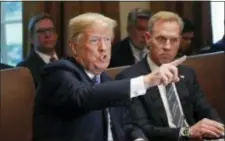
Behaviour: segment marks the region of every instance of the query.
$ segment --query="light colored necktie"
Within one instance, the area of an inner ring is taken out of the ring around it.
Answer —
[[[53,62],[57,60],[55,57],[51,57],[50,60],[50,62]]]
[[[171,82],[170,85],[169,83],[166,87],[166,93],[168,101],[169,106],[173,119],[174,124],[178,127],[183,127],[185,125],[185,121],[184,116],[182,113],[180,108],[179,107],[178,100],[177,100],[175,91],[173,86]]]

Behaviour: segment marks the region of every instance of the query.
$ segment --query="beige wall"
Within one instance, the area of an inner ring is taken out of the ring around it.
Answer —
[[[130,10],[134,9],[135,8],[141,8],[150,9],[150,2],[119,2],[120,16],[120,25],[121,35],[121,39],[125,38],[127,35],[127,29],[126,31],[127,25],[127,16]]]

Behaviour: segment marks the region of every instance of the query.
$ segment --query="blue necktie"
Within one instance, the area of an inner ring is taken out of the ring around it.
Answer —
[[[106,110],[103,110],[103,117],[105,118],[105,122],[104,120],[103,123],[105,127],[104,131],[106,131],[106,135],[107,135],[105,140],[110,140],[111,141],[113,137],[112,136],[111,129],[108,128],[111,128],[111,124],[109,126],[108,123],[111,123],[111,120],[108,116],[110,116],[109,113],[108,109],[104,109]],[[96,75],[98,76],[94,76],[92,79],[92,83],[93,85],[100,84],[101,83],[101,79],[100,75]]]
[[[101,80],[100,79],[100,75],[97,75],[92,78],[92,83],[93,85],[100,84]]]

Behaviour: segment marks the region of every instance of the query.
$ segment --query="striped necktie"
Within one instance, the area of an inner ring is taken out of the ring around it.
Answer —
[[[179,107],[178,100],[177,100],[175,91],[173,86],[171,82],[170,85],[169,83],[166,87],[166,94],[168,101],[169,107],[172,115],[173,121],[174,124],[178,127],[183,127],[185,125],[185,121],[184,116],[182,113],[180,108]]]

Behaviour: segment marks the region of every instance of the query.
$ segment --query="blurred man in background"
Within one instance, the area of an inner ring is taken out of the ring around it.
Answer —
[[[139,61],[147,54],[148,50],[146,47],[146,43],[144,37],[144,35],[147,30],[148,20],[149,20],[151,16],[151,12],[150,11],[146,9],[137,8],[132,10],[128,13],[127,26],[128,37],[117,43],[112,47],[112,55],[110,65],[109,67],[116,67],[121,66],[132,65]]]
[[[45,13],[41,13],[31,18],[28,28],[31,42],[32,43],[32,47],[30,52],[26,59],[18,64],[17,66],[21,66],[30,68],[36,87],[39,80],[39,70],[45,65],[49,63],[58,59],[56,52],[56,49],[55,49],[58,36],[56,32],[54,24],[52,19],[49,15]]]

